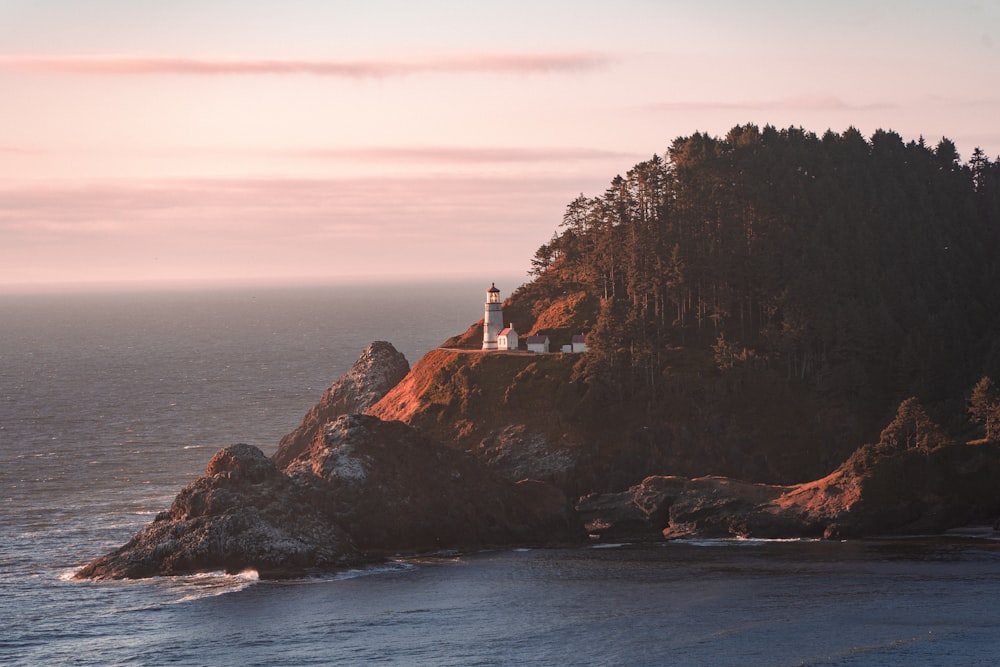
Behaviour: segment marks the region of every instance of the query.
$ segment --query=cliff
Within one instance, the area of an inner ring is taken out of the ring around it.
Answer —
[[[572,505],[563,490],[608,485],[608,470],[641,469],[645,460],[636,455],[651,441],[613,435],[627,423],[607,420],[605,429],[592,427],[609,416],[588,414],[588,389],[573,376],[578,359],[570,355],[503,354],[440,349],[430,352],[364,415],[337,415],[337,411],[381,393],[391,372],[399,372],[399,355],[386,344],[376,344],[321,400],[286,443],[307,443],[283,449],[287,462],[281,467],[252,446],[234,445],[223,449],[210,460],[204,475],[182,490],[169,508],[117,550],[82,567],[76,578],[129,578],[220,570],[235,573],[251,567],[267,578],[297,576],[381,560],[391,554],[531,544],[578,544],[588,532],[596,539],[672,539],[688,537],[857,537],[889,533],[938,532],[973,522],[993,522],[1000,513],[1000,443],[963,444],[935,438],[932,446],[905,447],[897,436],[907,412],[903,409],[877,445],[864,445],[833,472],[812,482],[787,485],[764,484],[717,476],[652,475],[626,488],[589,492]],[[618,420],[626,419],[627,411],[609,411]]]
[[[525,353],[486,353],[472,350],[436,349],[427,353],[404,379],[369,409],[368,413],[381,419],[402,421],[430,435],[438,441],[473,454],[499,473],[511,480],[532,479],[552,481],[570,491],[574,490],[584,472],[579,465],[588,459],[584,449],[587,438],[574,414],[581,387],[572,381],[573,358],[565,355],[533,355]]]
[[[611,494],[592,494],[578,500],[577,509],[591,534],[607,539],[673,539],[690,537],[791,538],[843,538],[879,535],[937,533],[972,523],[993,523],[1000,514],[1000,443],[950,444],[931,449],[888,450],[878,445],[864,445],[833,473],[819,480],[791,486],[755,484],[720,477],[686,478],[653,476],[623,492]]]
[[[823,476],[844,460],[862,439],[857,419],[837,403],[825,403],[820,396],[775,372],[725,372],[717,368],[711,353],[686,347],[663,350],[657,409],[625,398],[580,373],[588,355],[561,354],[487,353],[471,349],[435,349],[426,354],[400,383],[367,411],[385,420],[401,420],[432,435],[439,441],[475,455],[509,479],[534,478],[554,482],[571,495],[624,490],[651,474],[666,473],[691,477],[722,475],[769,483],[794,483]],[[447,343],[452,345],[476,336],[468,334]],[[560,307],[553,301],[542,313]]]
[[[307,448],[325,424],[342,415],[364,412],[381,398],[409,372],[410,367],[404,355],[396,350],[389,342],[375,341],[366,348],[351,368],[325,391],[319,402],[308,411],[298,428],[283,437],[273,459],[278,468],[285,466]]]
[[[494,476],[470,457],[436,444],[404,424],[356,415],[341,417],[323,427],[321,434],[282,471],[256,448],[240,444],[223,449],[209,462],[204,475],[182,490],[170,507],[119,549],[82,567],[75,578],[131,578],[221,570],[235,573],[251,567],[265,578],[296,576],[379,560],[396,553],[415,553],[445,549],[473,549],[516,544],[550,544],[579,541],[583,532],[570,503],[556,488],[537,482],[512,483]]]

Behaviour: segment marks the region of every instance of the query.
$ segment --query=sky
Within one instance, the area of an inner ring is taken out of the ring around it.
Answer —
[[[524,278],[534,251],[556,231],[567,204],[580,194],[599,196],[614,177],[696,131],[722,136],[737,124],[796,126],[813,132],[887,129],[934,145],[943,135],[955,141],[963,161],[979,146],[993,160],[1000,152],[1000,0],[757,0],[476,1],[294,0],[0,0],[0,289],[46,286],[61,289],[92,285],[383,281]]]

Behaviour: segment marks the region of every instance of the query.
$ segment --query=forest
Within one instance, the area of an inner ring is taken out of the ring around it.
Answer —
[[[602,386],[611,400],[657,404],[667,350],[685,348],[712,350],[719,373],[775,373],[822,396],[885,412],[911,396],[943,414],[964,412],[973,386],[984,376],[1000,377],[1000,165],[977,148],[963,164],[952,140],[906,142],[894,131],[880,130],[867,139],[855,128],[819,135],[797,128],[734,126],[723,139],[699,133],[675,139],[663,156],[656,155],[613,179],[602,195],[580,196],[568,204],[557,234],[532,259],[533,293],[584,291],[595,306],[580,376],[593,386]]]

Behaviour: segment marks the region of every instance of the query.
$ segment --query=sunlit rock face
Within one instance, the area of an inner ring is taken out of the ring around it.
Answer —
[[[283,467],[308,447],[324,425],[342,415],[365,412],[403,379],[411,368],[404,355],[396,350],[389,342],[375,341],[368,346],[348,371],[328,388],[320,400],[304,417],[299,427],[282,439],[273,458],[277,467]]]
[[[878,445],[866,445],[858,449],[843,465],[826,477],[811,482],[787,486],[756,484],[720,477],[687,478],[652,476],[623,492],[587,495],[577,501],[577,510],[589,533],[604,539],[655,539],[747,537],[760,538],[820,538],[836,539],[894,534],[919,534],[936,533],[973,524],[991,524],[1000,516],[1000,446],[996,443],[967,444],[951,443],[931,448],[888,449]]]

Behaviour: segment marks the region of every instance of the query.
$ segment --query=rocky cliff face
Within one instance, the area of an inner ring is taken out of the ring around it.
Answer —
[[[119,549],[81,568],[77,578],[119,578],[254,568],[264,577],[294,576],[379,560],[390,554],[522,544],[577,543],[587,532],[599,539],[669,539],[689,537],[852,537],[890,533],[937,532],[973,521],[993,522],[1000,513],[1000,443],[948,444],[928,449],[865,445],[829,476],[804,484],[768,485],[715,476],[688,477],[653,475],[619,492],[590,493],[571,506],[563,490],[607,484],[608,469],[649,470],[656,443],[620,432],[628,447],[602,447],[600,440],[613,438],[615,425],[601,433],[581,387],[572,380],[572,356],[486,353],[435,349],[400,381],[406,361],[389,344],[373,344],[346,376],[333,385],[271,461],[253,446],[233,445],[215,454],[203,476],[182,490],[170,507]],[[369,415],[338,415],[341,411],[368,406]],[[514,480],[539,477],[558,483]],[[647,458],[628,458],[629,452],[644,452]]]
[[[567,355],[541,355],[494,353],[446,349],[436,349],[427,353],[404,379],[368,410],[368,414],[387,420],[399,420],[417,428],[443,443],[472,454],[498,473],[511,480],[534,479],[554,482],[570,493],[576,491],[576,479],[588,475],[577,467],[585,459],[586,425],[575,418],[579,389],[571,380],[574,357]]]
[[[251,567],[263,577],[284,577],[337,569],[353,564],[376,561],[395,553],[414,553],[443,549],[471,549],[514,544],[549,544],[578,541],[584,534],[571,504],[555,487],[534,482],[515,484],[496,477],[470,457],[434,443],[407,426],[358,415],[341,417],[322,428],[322,434],[282,472],[254,446],[234,445],[221,450],[210,462],[204,474],[181,492],[170,507],[120,549],[81,568],[76,578],[130,578],[219,570],[238,572]]]
[[[283,467],[307,448],[325,424],[343,415],[363,412],[373,405],[406,376],[411,368],[404,355],[396,350],[389,342],[375,341],[366,348],[350,370],[330,386],[319,401],[304,417],[299,427],[282,439],[273,458],[277,467]]]
[[[624,490],[652,473],[696,477],[718,475],[769,483],[795,483],[825,475],[848,456],[854,447],[815,445],[836,424],[850,424],[850,416],[822,406],[815,396],[800,392],[784,379],[765,374],[731,377],[718,371],[710,353],[678,349],[665,354],[671,371],[659,379],[663,407],[655,412],[578,379],[577,369],[586,355],[485,353],[476,350],[434,349],[416,363],[410,373],[367,412],[386,420],[401,420],[432,435],[437,441],[471,453],[510,479],[533,478],[554,482],[570,495]],[[855,436],[850,432],[840,438],[847,443]],[[816,452],[824,452],[822,466]]]
[[[820,480],[792,486],[754,484],[718,477],[690,479],[674,477],[649,477],[626,491],[612,494],[593,494],[580,499],[576,506],[589,532],[607,539],[672,539],[690,537],[742,537],[775,538],[814,537],[839,538],[894,534],[934,533],[976,522],[992,522],[1000,513],[1000,443],[972,445],[952,444],[929,450],[918,449],[880,451],[878,446],[865,445],[832,474]]]
[[[308,484],[285,475],[257,448],[241,444],[224,448],[211,459],[204,474],[179,493],[169,510],[161,513],[121,548],[92,562],[76,573],[76,578],[135,578],[221,570],[235,574],[251,567],[264,577],[274,577],[320,570],[330,570],[361,562],[363,557],[350,536],[312,501],[313,491]]]
[[[578,539],[582,534],[570,502],[552,486],[544,493],[530,483],[511,483],[486,470],[475,458],[436,443],[401,422],[385,422],[371,416],[353,415],[340,418],[325,429],[324,436],[285,469],[292,478],[308,479],[324,491],[321,498],[322,508],[342,526],[365,552],[423,551],[444,548],[462,548]]]

